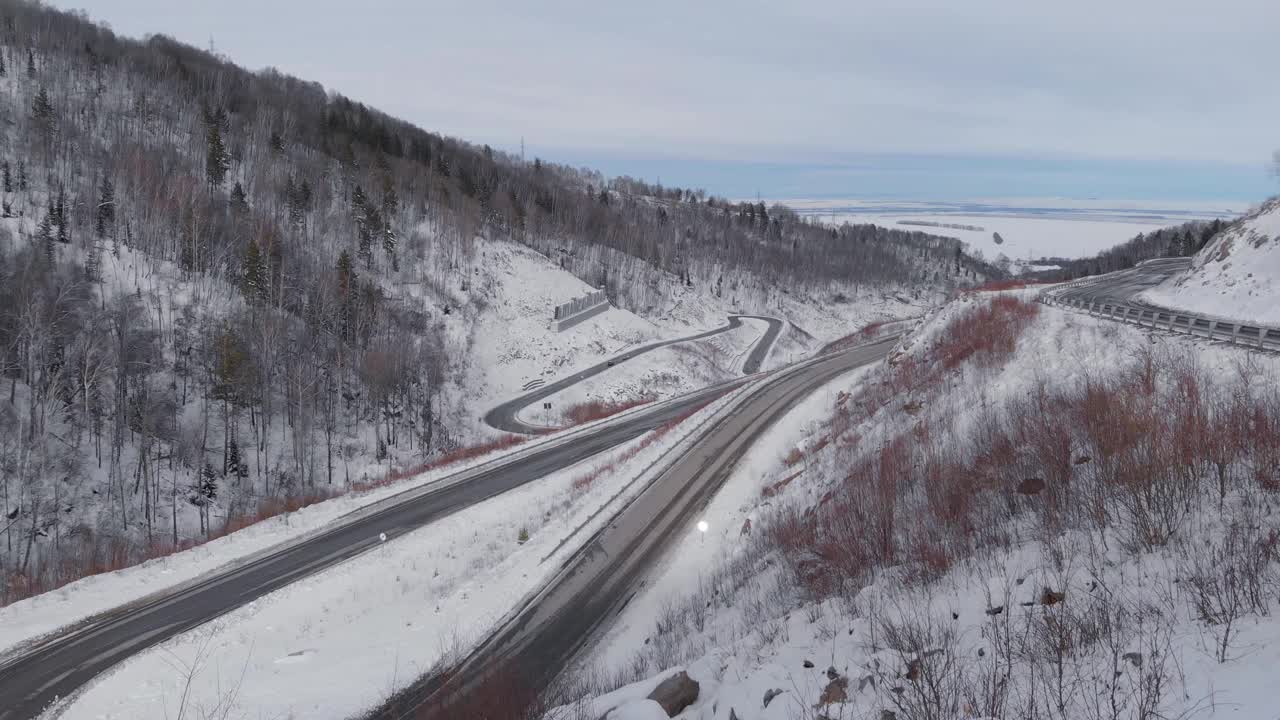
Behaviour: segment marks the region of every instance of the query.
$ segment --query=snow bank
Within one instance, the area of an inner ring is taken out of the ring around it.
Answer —
[[[1140,299],[1165,307],[1235,320],[1280,327],[1280,197],[1271,199],[1219,234],[1195,256],[1191,267],[1183,274],[1172,277],[1160,285],[1141,294]]]

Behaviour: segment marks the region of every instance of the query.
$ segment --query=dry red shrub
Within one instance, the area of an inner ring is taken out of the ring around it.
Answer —
[[[933,359],[945,370],[952,370],[970,361],[981,367],[993,367],[1005,361],[1013,354],[1020,336],[1039,314],[1040,308],[1038,304],[1007,295],[993,297],[989,302],[956,317],[941,333],[932,351]]]
[[[629,409],[653,402],[652,398],[645,397],[636,399],[616,401],[607,401],[595,400],[577,404],[567,409],[565,414],[570,426],[579,425],[606,418]]]
[[[1151,551],[1185,530],[1190,514],[1217,505],[1220,513],[1236,512],[1226,500],[1234,493],[1272,493],[1280,489],[1280,392],[1258,386],[1257,372],[1244,368],[1228,379],[1214,378],[1185,359],[1141,353],[1126,368],[1063,385],[1041,378],[1029,393],[980,410],[959,437],[946,421],[925,417],[873,451],[854,456],[849,449],[858,443],[851,428],[834,440],[842,455],[851,454],[843,481],[803,512],[788,511],[766,532],[810,592],[820,596],[864,581],[877,566],[900,565],[908,578],[927,579],[940,575],[959,558],[983,548],[1009,547],[1029,520],[1043,537],[1055,537],[1068,528],[1111,529],[1134,551]],[[1035,309],[1015,298],[998,298],[944,330],[934,358],[953,367],[991,363],[1010,352]],[[893,393],[942,393],[942,384],[932,385],[937,366],[901,362],[840,407],[860,406],[869,414],[895,400]],[[978,330],[989,323],[1007,328],[983,335]],[[787,457],[791,465],[810,454],[797,450]]]

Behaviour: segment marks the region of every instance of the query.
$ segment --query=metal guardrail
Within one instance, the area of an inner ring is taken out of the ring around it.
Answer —
[[[556,320],[566,319],[578,313],[591,308],[597,305],[607,302],[606,293],[602,290],[598,290],[555,307],[553,319]]]
[[[1259,324],[1247,324],[1208,316],[1144,306],[1138,306],[1112,300],[1072,299],[1062,299],[1049,291],[1040,294],[1037,298],[1042,304],[1070,307],[1085,311],[1091,315],[1150,328],[1205,338],[1211,341],[1222,341],[1252,349],[1280,352],[1280,329],[1263,326]]]

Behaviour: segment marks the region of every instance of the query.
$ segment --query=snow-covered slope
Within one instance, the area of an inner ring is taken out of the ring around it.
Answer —
[[[979,296],[963,299],[924,321],[885,369],[842,377],[789,414],[742,464],[707,510],[708,533],[689,532],[578,668],[596,693],[548,720],[639,711],[656,678],[683,667],[701,686],[697,701],[677,717],[755,720],[804,718],[1193,717],[1273,718],[1269,669],[1280,657],[1280,626],[1275,615],[1280,529],[1272,470],[1246,471],[1277,441],[1267,428],[1280,421],[1276,360],[1053,310],[1022,306],[1022,329],[986,344],[962,320],[989,301]],[[1227,460],[1220,480],[1196,451],[1171,465],[1129,461],[1184,434],[1181,417],[1217,436],[1236,411],[1255,418],[1243,466]],[[1159,506],[1171,534],[1153,537],[1147,512]],[[1188,497],[1165,507],[1176,475]],[[1087,496],[1092,515],[1067,510]],[[1110,422],[1131,434],[1118,443]],[[887,541],[888,550],[860,544]]]
[[[1196,256],[1189,270],[1144,293],[1141,297],[1152,303],[1176,309],[1272,325],[1280,325],[1280,196],[1268,201],[1218,235]]]
[[[497,241],[479,241],[476,289],[478,311],[453,326],[452,332],[469,336],[458,341],[469,348],[465,369],[459,376],[453,395],[460,412],[459,422],[478,432],[479,417],[492,406],[521,393],[524,384],[537,380],[549,381],[579,367],[593,364],[631,345],[682,333],[664,328],[627,311],[613,308],[561,333],[551,329],[552,307],[596,290],[535,251],[513,243]]]

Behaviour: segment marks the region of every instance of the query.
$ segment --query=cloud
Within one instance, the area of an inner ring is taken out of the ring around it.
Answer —
[[[1274,49],[1280,26],[1280,4],[1267,0],[1222,0],[1214,4],[1179,0],[1080,0],[1069,3],[987,0],[924,2],[881,0],[788,2],[655,0],[644,3],[465,0],[368,0],[362,3],[227,0],[176,10],[168,0],[81,0],[90,14],[131,35],[160,30],[201,45],[210,34],[225,53],[250,66],[276,65],[433,129],[510,148],[523,136],[532,146],[619,153],[645,147],[708,160],[805,161],[831,153],[1009,154],[1261,164],[1276,144],[1280,105]]]

